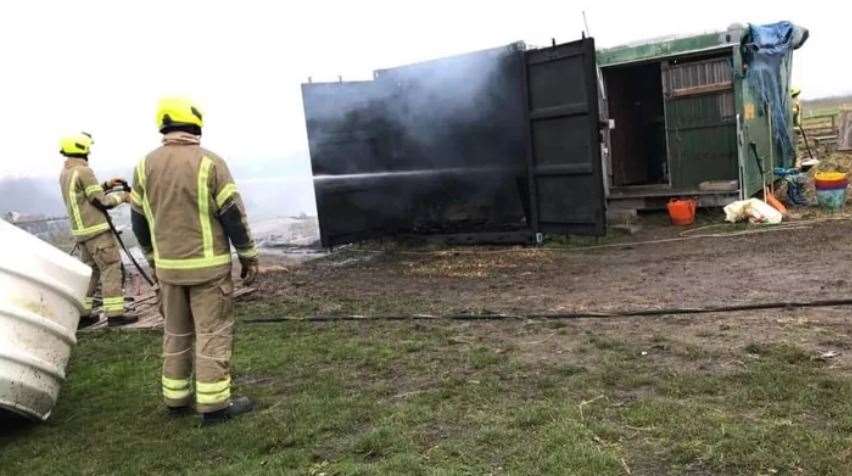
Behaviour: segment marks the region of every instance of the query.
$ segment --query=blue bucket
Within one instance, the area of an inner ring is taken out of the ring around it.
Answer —
[[[816,196],[818,204],[822,207],[834,211],[839,210],[843,208],[847,199],[847,187],[843,186],[842,188],[820,188],[816,189]]]

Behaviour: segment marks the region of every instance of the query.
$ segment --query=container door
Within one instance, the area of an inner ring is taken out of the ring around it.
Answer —
[[[384,234],[386,224],[375,218],[375,211],[387,206],[387,200],[393,192],[382,190],[370,181],[358,179],[382,168],[386,159],[389,136],[385,122],[387,94],[377,82],[314,83],[302,85],[302,90],[322,246],[328,247],[370,238]]]
[[[666,131],[668,145],[671,183],[674,190],[697,190],[700,183],[707,181],[731,181],[739,178],[736,116],[732,58],[727,52],[724,56],[696,61],[674,61],[663,64],[663,90],[665,99]]]
[[[603,185],[595,51],[593,38],[526,52],[526,80],[530,137],[528,155],[533,229],[538,233],[603,235],[605,231],[605,201]]]

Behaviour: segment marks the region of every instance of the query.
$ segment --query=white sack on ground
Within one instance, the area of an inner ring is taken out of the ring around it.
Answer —
[[[725,221],[735,223],[746,220],[755,224],[780,224],[783,218],[782,214],[777,210],[766,203],[756,198],[753,198],[748,200],[736,201],[723,208],[726,216]]]

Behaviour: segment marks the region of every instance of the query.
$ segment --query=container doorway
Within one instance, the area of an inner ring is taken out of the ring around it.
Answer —
[[[615,121],[615,128],[610,131],[611,165],[612,184],[614,188],[641,186],[657,186],[663,188],[670,185],[670,171],[666,138],[666,126],[661,63],[644,64],[605,68],[603,72],[605,85],[608,96],[609,117]]]

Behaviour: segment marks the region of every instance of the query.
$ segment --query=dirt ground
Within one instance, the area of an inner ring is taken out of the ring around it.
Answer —
[[[729,237],[711,237],[653,244],[639,243],[677,237],[682,231],[668,226],[649,226],[639,234],[602,242],[604,248],[581,249],[550,244],[542,248],[461,248],[453,250],[395,247],[379,253],[369,245],[338,252],[329,257],[265,274],[252,298],[272,302],[265,317],[328,315],[482,314],[499,313],[521,315],[716,306],[771,302],[840,299],[852,297],[852,226],[852,221],[837,220],[820,222],[805,222],[798,228]],[[849,313],[852,309],[841,307],[755,311],[721,314],[615,319],[586,319],[566,322],[563,333],[600,332],[633,335],[637,341],[647,341],[651,353],[655,337],[673,337],[711,349],[742,346],[757,341],[788,341],[817,354],[832,352],[834,365],[851,369]],[[561,352],[570,352],[571,340],[547,338],[552,332],[543,331],[537,335],[523,335],[524,342],[542,342],[530,346],[529,359],[559,358]],[[513,327],[495,323],[475,323],[476,332],[497,340]],[[714,229],[709,233],[755,231],[751,228]],[[517,339],[507,338],[506,345],[518,345]],[[624,241],[637,243],[614,246]]]
[[[383,296],[424,305],[419,312],[508,312],[521,314],[685,306],[691,307],[777,301],[826,299],[852,296],[852,233],[852,221],[835,221],[812,224],[803,229],[793,229],[734,237],[706,238],[675,242],[596,249],[546,248],[464,248],[444,251],[402,250],[374,253],[365,250],[340,252],[332,257],[268,274],[259,286],[264,293],[285,296],[312,296],[377,298]],[[632,241],[663,238],[649,230],[647,235],[632,237]]]

